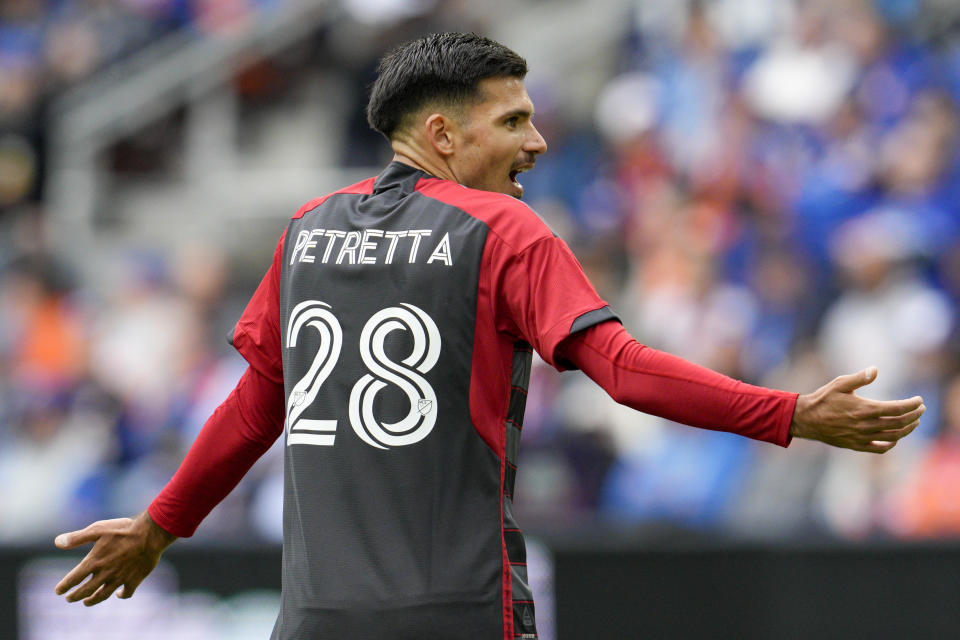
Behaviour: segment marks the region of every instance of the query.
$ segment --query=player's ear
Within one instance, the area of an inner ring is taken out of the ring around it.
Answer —
[[[435,112],[429,115],[425,120],[424,125],[428,141],[434,150],[442,156],[447,157],[453,154],[455,144],[455,122],[443,114]]]

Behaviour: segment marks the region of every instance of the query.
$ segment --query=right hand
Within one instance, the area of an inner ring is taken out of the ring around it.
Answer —
[[[66,597],[67,602],[83,601],[86,606],[92,606],[106,600],[113,592],[122,587],[117,597],[130,598],[143,579],[156,567],[162,553],[177,538],[153,522],[146,511],[133,518],[123,518],[96,522],[81,530],[59,535],[54,542],[59,549],[70,549],[93,542],[94,546],[79,564],[60,581],[55,588],[57,594],[62,595],[73,589]]]

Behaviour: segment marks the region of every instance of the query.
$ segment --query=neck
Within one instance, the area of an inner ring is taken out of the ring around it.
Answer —
[[[418,169],[438,178],[459,182],[456,176],[447,162],[440,158],[435,158],[421,152],[417,149],[409,145],[402,143],[394,142],[393,147],[395,153],[392,161],[400,162]]]

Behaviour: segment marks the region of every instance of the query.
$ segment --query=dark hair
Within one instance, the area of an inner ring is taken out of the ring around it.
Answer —
[[[456,107],[478,98],[478,83],[483,79],[502,76],[524,78],[527,72],[527,62],[516,53],[498,42],[476,34],[438,33],[402,44],[384,56],[377,67],[378,75],[372,86],[366,112],[369,125],[390,139],[398,128],[405,125],[408,117],[429,103],[440,103]]]

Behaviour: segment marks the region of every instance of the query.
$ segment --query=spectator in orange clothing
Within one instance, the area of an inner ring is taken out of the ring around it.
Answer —
[[[942,414],[942,431],[924,455],[911,479],[893,499],[890,517],[892,530],[898,535],[905,537],[960,537],[960,374],[956,374],[949,382],[944,392]]]
[[[86,339],[83,320],[79,312],[70,302],[67,287],[54,266],[41,260],[22,264],[5,278],[5,298],[9,306],[5,311],[5,316],[16,317],[14,324],[18,329],[10,355],[13,376],[24,385],[58,388],[68,387],[76,382],[83,373],[86,357],[84,344]]]

